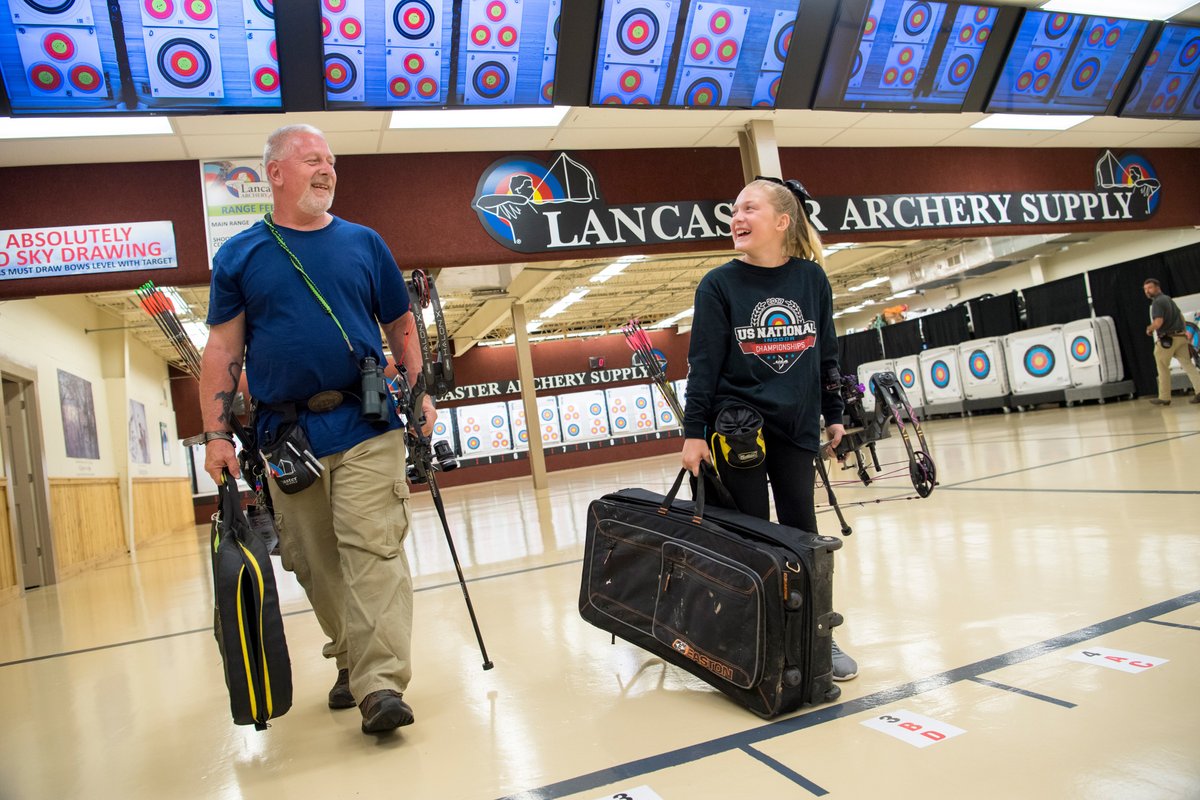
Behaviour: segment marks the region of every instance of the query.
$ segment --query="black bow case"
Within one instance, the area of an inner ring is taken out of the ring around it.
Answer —
[[[821,536],[726,509],[704,506],[704,481],[699,481],[696,502],[675,499],[687,470],[682,471],[666,496],[639,489],[626,489],[603,496],[589,505],[579,608],[584,620],[691,672],[763,718],[770,718],[806,705],[834,701],[841,691],[832,681],[831,632],[843,619],[832,610],[833,553],[843,544],[839,538]]]
[[[234,723],[265,730],[268,720],[285,714],[292,704],[292,686],[290,661],[270,558],[264,540],[253,531],[242,508],[236,483],[227,473],[219,488],[219,509],[212,522],[212,555],[215,603],[214,632],[221,653]]]

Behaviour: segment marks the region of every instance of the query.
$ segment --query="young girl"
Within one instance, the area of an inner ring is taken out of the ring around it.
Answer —
[[[709,272],[697,286],[689,352],[682,459],[684,467],[698,477],[701,460],[713,464],[742,512],[769,519],[768,477],[779,523],[816,533],[814,502],[814,461],[820,446],[820,417],[824,415],[830,445],[835,448],[843,435],[841,395],[824,389],[826,375],[837,370],[837,340],[832,318],[832,290],[823,269],[822,246],[803,205],[804,189],[797,181],[784,182],[759,178],[744,187],[734,204],[731,226],[734,247],[742,256]],[[757,424],[761,416],[761,437],[750,432],[748,450],[714,434]],[[855,676],[858,667],[834,645],[834,679],[846,680]]]

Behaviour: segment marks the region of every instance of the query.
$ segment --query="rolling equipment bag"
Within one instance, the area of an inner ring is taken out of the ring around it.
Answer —
[[[696,501],[675,500],[687,471],[682,469],[666,497],[641,489],[625,489],[594,501],[589,505],[579,607],[583,619],[696,675],[763,718],[770,718],[802,706],[836,700],[841,690],[832,683],[831,630],[843,620],[832,609],[833,552],[841,547],[841,540],[776,524],[729,509],[704,506],[704,481],[698,481]]]
[[[282,715],[291,707],[292,687],[290,661],[270,558],[264,540],[253,531],[242,509],[236,481],[227,473],[218,487],[219,507],[212,524],[212,556],[215,600],[214,633],[221,653],[234,724],[253,725],[259,730],[266,730],[268,720]]]

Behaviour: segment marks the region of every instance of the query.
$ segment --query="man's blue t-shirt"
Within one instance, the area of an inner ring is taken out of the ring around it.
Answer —
[[[352,397],[332,412],[316,413],[303,410],[304,401],[321,391],[358,386],[361,360],[367,355],[384,365],[379,324],[392,322],[411,308],[402,274],[382,238],[371,229],[335,217],[327,227],[312,232],[275,226],[339,320],[353,346],[353,355],[333,319],[327,314],[262,220],[228,240],[215,256],[207,324],[218,325],[245,313],[246,372],[250,394],[262,403],[300,402],[302,421],[317,457],[338,453],[400,424],[394,413],[387,415],[387,424],[373,425],[361,419],[359,402]],[[281,419],[278,414],[260,407],[256,428],[261,441],[266,441]]]

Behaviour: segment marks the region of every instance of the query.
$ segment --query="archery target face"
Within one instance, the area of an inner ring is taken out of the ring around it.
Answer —
[[[156,98],[193,98],[200,97],[219,98],[224,96],[219,44],[216,30],[165,28],[147,28],[143,29],[150,75],[151,94]]]
[[[386,96],[389,103],[404,104],[438,104],[444,101],[447,94],[442,78],[442,55],[440,50],[397,48],[387,48],[385,52],[386,82]]]
[[[674,105],[703,108],[720,106],[728,103],[734,72],[727,70],[705,69],[684,69],[679,84],[679,88],[674,99]]]
[[[1043,378],[1049,375],[1054,369],[1056,363],[1054,353],[1048,346],[1039,344],[1029,347],[1022,358],[1022,364],[1027,374],[1037,378]]]
[[[1065,47],[1069,45],[1075,30],[1081,22],[1080,17],[1066,13],[1044,12],[1035,12],[1043,15],[1042,24],[1034,38],[1033,43],[1034,47],[1041,46]]]
[[[918,79],[920,68],[924,60],[925,48],[908,44],[901,44],[893,46],[890,50],[880,81],[880,88],[899,88],[910,91]]]
[[[951,377],[950,368],[944,360],[938,359],[931,364],[930,369],[930,376],[932,384],[936,387],[943,389],[949,386]]]
[[[689,32],[684,42],[684,65],[693,67],[735,69],[740,57],[750,9],[744,6],[733,6],[702,2],[694,6]]]
[[[790,47],[792,38],[794,33],[796,14],[791,12],[781,11],[776,11],[774,15],[767,41],[767,45],[760,70],[767,71],[782,72]]]
[[[654,413],[655,423],[658,430],[674,429],[680,427],[681,421],[676,416],[657,385],[650,384]],[[676,393],[682,399],[683,395]]]
[[[968,359],[968,370],[973,377],[979,380],[984,380],[990,375],[992,366],[990,358],[987,353],[982,350],[975,350],[970,355]]]
[[[1059,87],[1059,93],[1064,96],[1089,97],[1111,93],[1110,85],[1101,80],[1103,74],[1111,58],[1109,53],[1098,52],[1077,60]]]
[[[468,50],[482,50],[515,53],[520,45],[522,18],[522,3],[518,0],[470,0],[467,10],[465,26],[466,30],[466,46]]]
[[[561,5],[560,0],[549,0],[547,10],[548,14],[546,28],[547,34],[544,46],[544,55],[553,55],[557,53],[560,33],[561,21]]]
[[[274,31],[274,0],[242,0],[243,14],[246,29]]]
[[[334,44],[352,46],[362,46],[365,41],[365,13],[364,0],[321,0],[323,39],[326,45]]]
[[[865,66],[869,61],[873,46],[873,42],[863,42],[860,46],[852,65],[851,74],[848,83],[848,88],[861,88],[866,71]]]
[[[514,54],[476,52],[469,52],[467,58],[467,75],[463,101],[467,104],[483,104],[488,105],[511,104],[515,98],[518,57]]]
[[[657,91],[661,73],[660,68],[623,64],[613,64],[605,66],[601,76],[600,93],[601,103],[605,105],[649,105]]]
[[[606,33],[604,57],[604,63],[661,65],[667,43],[667,35],[672,13],[677,13],[677,7],[669,0],[615,0],[611,5],[608,29]]]
[[[1077,335],[1073,339],[1070,345],[1069,350],[1071,356],[1074,361],[1080,364],[1084,364],[1090,360],[1094,352],[1091,338],[1085,335]]]
[[[910,368],[906,368],[901,370],[898,377],[902,385],[906,390],[914,387],[916,383],[916,373]]]
[[[89,0],[11,0],[8,4],[8,10],[15,25],[63,25],[94,26],[94,18]]]
[[[214,28],[218,28],[218,19],[216,0],[138,0],[143,25],[149,27]]]
[[[937,13],[931,4],[923,0],[904,2],[893,38],[894,42],[923,43],[928,43],[937,27]]]
[[[543,63],[541,76],[539,86],[539,102],[552,105],[554,96],[554,84],[556,64],[556,56],[552,54],[543,55]]]
[[[456,408],[455,419],[461,445],[461,454],[468,457],[512,451],[513,447],[509,423],[509,407],[504,401]],[[497,418],[500,424],[496,424]]]
[[[609,431],[605,395],[600,389],[558,396],[559,411],[563,429],[563,438],[565,442],[585,441],[608,437]]]
[[[646,385],[613,388],[605,391],[614,436],[629,436],[655,431],[654,413],[651,407],[653,402],[650,387]]]
[[[325,48],[324,70],[327,98],[332,101],[362,102],[364,98],[364,61],[362,49],[330,45]]]
[[[758,79],[752,101],[752,105],[758,107],[772,107],[776,105],[779,86],[782,76],[782,72],[764,72]]]
[[[81,28],[47,28],[31,27],[18,29],[18,44],[30,91],[36,97],[107,97],[108,93],[103,75],[99,43],[93,30]]]
[[[951,51],[945,61],[946,67],[938,79],[938,90],[960,92],[967,89],[976,69],[980,50],[968,48],[959,48]]]
[[[247,51],[250,68],[250,76],[252,95],[256,97],[278,97],[280,92],[276,40],[273,32],[249,30],[247,34]]]
[[[414,48],[432,48],[437,49],[442,47],[442,5],[431,0],[389,0],[386,13],[386,44],[391,47]]]

